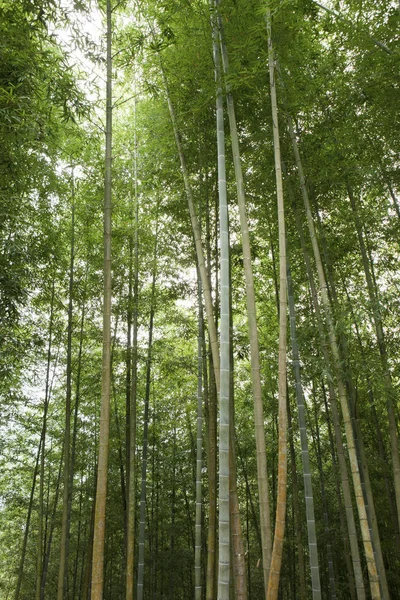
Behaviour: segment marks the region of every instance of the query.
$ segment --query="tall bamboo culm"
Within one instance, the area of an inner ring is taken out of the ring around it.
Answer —
[[[286,350],[287,316],[286,246],[286,241],[281,159],[276,92],[275,64],[271,32],[271,15],[268,7],[266,14],[266,19],[268,39],[268,55],[271,102],[274,151],[278,212],[279,252],[279,341],[278,374],[279,422],[278,479],[277,502],[274,540],[268,586],[267,600],[276,600],[278,595],[283,549],[286,515],[287,481],[287,411],[286,388]]]
[[[257,464],[257,473],[261,530],[264,585],[266,594],[268,582],[272,548],[272,542],[269,499],[269,492],[266,453],[262,391],[260,371],[259,343],[258,336],[256,306],[250,240],[244,183],[240,155],[239,143],[233,95],[229,83],[226,83],[226,94],[232,151],[235,173],[242,242],[243,261],[246,286],[246,301],[250,348],[251,373],[254,408],[255,432]],[[217,15],[223,68],[225,76],[229,75],[229,58],[224,36],[223,22],[219,11]],[[219,0],[216,0],[216,6],[218,10]]]
[[[322,303],[327,326],[328,336],[332,357],[332,363],[334,368],[338,386],[338,392],[343,418],[352,478],[358,513],[365,556],[367,564],[372,600],[380,599],[381,595],[376,563],[375,559],[362,489],[360,473],[352,423],[349,403],[341,369],[339,351],[324,271],[313,219],[299,151],[291,117],[288,116],[288,127],[294,153],[307,219],[308,226],[317,270],[321,294]]]
[[[63,495],[63,502],[62,523],[60,547],[60,556],[58,580],[57,600],[63,600],[68,566],[69,524],[70,524],[69,513],[69,506],[71,501],[73,474],[71,471],[71,458],[70,454],[71,436],[71,407],[72,385],[72,350],[73,306],[74,272],[75,244],[75,214],[74,181],[74,173],[72,169],[72,207],[71,230],[70,266],[69,283],[68,322],[67,347],[66,391],[65,416],[64,450]]]
[[[229,415],[230,379],[230,353],[229,282],[229,240],[226,180],[224,121],[220,65],[221,60],[218,39],[218,32],[214,1],[210,0],[214,62],[216,85],[216,121],[217,139],[218,173],[219,218],[220,228],[220,277],[221,285],[220,322],[220,347],[221,351],[219,404],[220,410],[219,445],[219,552],[217,600],[229,600],[230,586],[230,517],[229,494]]]
[[[293,367],[295,376],[296,396],[301,446],[301,450],[304,485],[304,493],[306,510],[309,554],[313,600],[319,600],[321,597],[321,591],[318,556],[317,541],[315,522],[313,491],[311,473],[306,420],[306,410],[301,380],[299,353],[298,349],[296,331],[296,319],[292,280],[291,275],[289,260],[287,263],[287,278],[290,320],[290,330],[292,351]]]
[[[327,376],[329,389],[329,394],[337,451],[340,482],[337,481],[338,491],[338,497],[341,501],[340,486],[343,495],[344,511],[347,528],[347,535],[350,548],[353,573],[348,569],[349,581],[349,593],[353,598],[355,586],[357,600],[365,600],[365,590],[360,555],[358,546],[356,526],[351,496],[351,492],[346,463],[335,390],[333,384],[332,375],[330,371],[331,358],[329,354],[325,331],[310,259],[307,249],[298,210],[294,205],[296,227],[299,234],[301,246],[305,262],[310,288],[312,303],[316,317],[322,353],[328,372]],[[344,530],[342,535],[346,536]]]
[[[215,323],[209,273],[207,271],[201,236],[201,232],[193,198],[193,193],[185,156],[181,140],[181,135],[178,127],[178,123],[164,67],[159,54],[159,62],[165,89],[168,106],[175,139],[176,146],[180,161],[181,168],[188,205],[194,240],[197,261],[200,275],[204,298],[204,303],[211,349],[212,358],[215,375],[217,390],[219,389],[219,378],[220,362],[217,332]]]
[[[202,531],[202,482],[201,478],[202,472],[202,452],[203,448],[202,439],[203,411],[203,346],[204,332],[203,319],[202,292],[200,274],[197,272],[198,290],[198,376],[197,399],[197,438],[196,461],[196,501],[195,524],[195,600],[202,600],[201,569]]]
[[[209,340],[210,344],[213,375],[210,375],[211,389],[215,380],[216,393],[219,394],[220,380],[220,365],[219,348],[211,290],[210,278],[207,268],[202,244],[201,233],[199,222],[195,209],[191,184],[177,119],[169,88],[168,81],[161,58],[159,55],[160,67],[164,84],[168,106],[183,178],[184,185],[188,206],[192,229],[197,262],[201,281]],[[207,600],[214,600],[215,576],[215,553],[208,555],[206,595]],[[214,406],[214,398],[210,397],[210,404],[212,404],[212,410],[209,415],[215,415]],[[212,424],[213,429],[210,437],[214,439],[213,433],[215,433],[214,424]],[[215,474],[216,465],[209,465]],[[209,528],[209,543],[210,541],[211,531]],[[212,423],[216,420],[211,419]]]
[[[36,587],[36,600],[40,600],[40,595],[44,556],[43,543],[44,490],[45,458],[48,407],[50,398],[50,374],[51,360],[54,312],[55,290],[55,278],[53,275],[51,298],[48,347],[45,388],[45,394],[43,414],[43,421],[39,449],[40,462],[39,479],[39,522],[38,533],[37,556]],[[25,558],[26,545],[29,527],[31,504],[30,505],[28,514],[27,527],[24,542],[22,557]],[[19,588],[21,582],[23,563],[22,561],[17,587],[17,592],[16,597],[18,600]],[[33,496],[35,484],[35,476],[34,478],[31,497],[33,501]]]
[[[136,127],[136,98],[134,104],[134,210],[133,255],[134,264],[133,269],[133,304],[132,327],[133,331],[129,365],[131,376],[129,395],[129,442],[128,487],[127,518],[126,587],[126,600],[133,600],[134,594],[134,558],[135,536],[135,507],[136,485],[136,410],[137,386],[137,348],[138,326],[139,250],[139,206],[137,165],[138,161],[138,151]]]
[[[112,15],[111,0],[107,0],[107,70],[106,93],[106,138],[105,171],[104,214],[104,288],[103,311],[103,338],[100,424],[98,465],[94,527],[92,570],[91,600],[103,600],[104,572],[104,555],[107,479],[109,444],[110,409],[111,372],[111,203],[112,181],[112,58],[111,39],[112,27],[111,21]]]
[[[153,329],[155,307],[155,292],[157,261],[157,251],[158,223],[157,223],[154,249],[152,281],[148,345],[146,371],[146,383],[144,409],[143,447],[142,454],[141,485],[139,527],[138,571],[137,582],[137,600],[143,600],[144,594],[144,570],[145,548],[146,503],[147,471],[148,435],[149,406],[150,396],[151,373],[152,351]]]
[[[368,293],[372,310],[372,315],[375,328],[385,387],[389,427],[389,435],[391,451],[395,495],[396,501],[398,524],[400,529],[400,462],[396,416],[394,405],[396,400],[396,397],[392,382],[388,359],[386,343],[379,300],[378,292],[375,288],[368,255],[366,242],[361,220],[359,213],[359,208],[351,186],[347,180],[347,190],[351,205],[362,258],[363,266],[367,284]]]

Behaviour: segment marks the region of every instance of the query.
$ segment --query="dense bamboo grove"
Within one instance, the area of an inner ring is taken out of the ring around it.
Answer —
[[[0,599],[19,600],[181,600],[400,599],[400,460],[398,443],[400,376],[400,249],[399,4],[394,0],[331,1],[299,0],[147,0],[3,0],[0,11]]]

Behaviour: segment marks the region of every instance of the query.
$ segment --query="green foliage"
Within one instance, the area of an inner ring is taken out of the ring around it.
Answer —
[[[0,597],[8,598],[14,593],[43,416],[51,292],[54,281],[56,309],[50,362],[51,382],[45,472],[47,538],[54,529],[44,598],[56,597],[62,506],[56,499],[62,447],[65,394],[69,252],[71,240],[72,184],[74,189],[76,247],[73,298],[73,406],[78,400],[75,462],[72,501],[68,599],[81,598],[89,556],[98,438],[101,365],[103,149],[102,110],[79,65],[89,60],[100,82],[104,63],[102,49],[74,16],[100,24],[96,7],[85,2],[0,2]],[[218,307],[218,214],[216,203],[215,91],[208,2],[176,0],[114,4],[113,284],[113,387],[106,550],[105,599],[110,600],[124,596],[124,516],[127,325],[131,246],[135,230],[134,207],[138,198],[139,277],[138,392],[137,466],[141,456],[150,293],[156,220],[158,224],[156,307],[150,406],[145,597],[193,598],[194,548],[196,369],[196,266],[190,221],[160,66],[161,57],[176,113],[209,263],[214,300]],[[308,419],[319,550],[324,594],[329,594],[325,544],[332,542],[338,598],[349,598],[342,535],[329,535],[324,526],[316,434],[318,428],[331,532],[341,529],[329,432],[331,421],[323,403],[330,371],[324,361],[293,206],[306,226],[285,118],[288,112],[294,117],[341,346],[346,376],[353,381],[357,413],[363,433],[391,593],[397,598],[399,566],[391,507],[393,493],[385,386],[355,225],[348,196],[349,185],[356,196],[380,306],[397,413],[399,385],[399,216],[394,203],[400,192],[398,105],[398,8],[384,1],[344,2],[339,17],[309,0],[270,3],[275,50],[281,75],[277,80],[286,186],[288,247],[294,283],[298,337]],[[265,3],[255,0],[224,0],[220,6],[230,58],[229,82],[235,99],[255,274],[266,433],[272,508],[276,502],[277,434],[277,223],[268,84]],[[258,498],[244,281],[233,165],[226,160],[232,248],[233,328],[238,485],[252,600],[263,598],[258,525]],[[282,584],[282,597],[297,594],[298,564],[290,481],[287,542]],[[20,598],[34,596],[39,496],[36,486]],[[299,474],[301,468],[299,434],[294,410],[293,435]],[[207,472],[204,466],[204,526],[208,518]],[[70,31],[71,48],[67,52],[58,28]],[[288,369],[289,396],[294,397],[294,378]],[[136,191],[134,168],[135,138],[138,150]],[[305,520],[299,526],[306,539]]]

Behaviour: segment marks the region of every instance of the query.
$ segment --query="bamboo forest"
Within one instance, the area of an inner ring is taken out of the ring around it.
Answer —
[[[400,0],[0,0],[0,600],[400,600]]]

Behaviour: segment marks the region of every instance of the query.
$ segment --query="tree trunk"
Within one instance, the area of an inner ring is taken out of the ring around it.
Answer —
[[[82,529],[85,529],[82,526],[83,499],[83,477],[81,477],[80,485],[79,498],[78,528],[77,537],[77,548],[75,556],[73,572],[73,576],[72,595],[73,599],[75,600],[76,596],[78,579],[78,571],[80,552],[81,547]]]
[[[353,483],[365,555],[367,563],[372,599],[377,600],[381,597],[377,569],[368,522],[361,481],[349,404],[340,364],[340,356],[328,293],[326,280],[317,239],[306,186],[299,152],[291,118],[288,118],[289,131],[294,151],[307,218],[308,225],[317,269],[325,317],[328,331],[328,335],[332,356],[332,361],[338,385],[339,398],[342,412]]]
[[[70,489],[68,511],[68,526],[67,531],[69,532],[70,528],[72,505],[73,483],[73,477],[75,469],[76,447],[78,428],[78,416],[80,400],[80,391],[81,379],[84,327],[86,308],[87,282],[88,278],[88,265],[87,263],[81,312],[78,356],[78,358],[76,377],[75,402],[74,409],[73,430],[72,435],[70,468],[70,478],[69,485]],[[75,588],[76,582],[74,578],[74,590]]]
[[[214,600],[216,593],[216,447],[217,443],[216,434],[216,403],[217,393],[212,358],[209,344],[207,353],[204,340],[204,389],[208,391],[205,397],[206,421],[206,442],[207,464],[208,486],[208,520],[207,543],[206,588],[206,600]],[[206,210],[205,214],[206,234],[207,272],[211,274],[211,235],[209,207],[209,198],[206,194]],[[207,378],[207,360],[209,367],[209,375]],[[218,290],[216,287],[216,304],[218,297]],[[218,260],[216,254],[216,264]],[[215,268],[218,269],[217,263]]]
[[[201,282],[199,273],[197,273],[198,291],[198,372],[197,376],[198,380],[197,393],[197,440],[196,463],[196,502],[195,525],[195,600],[202,600],[201,570],[202,526],[202,446],[203,398],[203,340],[204,336],[202,298]]]
[[[20,588],[21,588],[23,572],[25,560],[28,537],[34,497],[35,489],[36,485],[36,481],[39,469],[39,460],[41,455],[42,439],[42,434],[41,436],[37,453],[35,466],[33,474],[33,479],[32,483],[25,528],[20,561],[18,572],[18,576],[15,596],[15,600],[19,600]]]
[[[329,373],[328,379],[330,402],[335,433],[337,447],[340,477],[342,485],[343,495],[351,554],[358,600],[365,600],[365,592],[360,558],[357,540],[357,536],[354,516],[351,498],[351,492],[348,479],[347,468],[344,452],[339,416],[337,408],[336,395],[332,382],[332,378]],[[315,284],[309,256],[305,245],[305,241],[299,216],[297,209],[294,207],[296,222],[305,261],[311,292],[312,301],[317,320],[320,342],[325,364],[329,368],[331,361],[328,351],[326,338]],[[352,588],[352,579],[350,576],[349,583]]]
[[[231,261],[230,258],[229,265],[230,290],[229,301],[230,329],[230,418],[229,461],[229,475],[230,479],[229,484],[230,508],[231,538],[231,547],[232,567],[231,571],[233,588],[232,597],[235,600],[247,600],[247,589],[245,555],[237,488],[237,466],[235,440],[235,404],[234,381],[233,327],[232,292]]]
[[[117,444],[118,448],[119,470],[120,475],[121,495],[121,506],[123,515],[125,515],[127,509],[126,502],[127,496],[126,492],[125,471],[124,467],[123,446],[121,430],[119,413],[118,411],[117,394],[114,378],[112,378],[112,394],[113,402],[114,416],[116,431]]]
[[[274,58],[271,33],[271,17],[269,7],[266,14],[267,20],[269,71],[270,83],[273,133],[278,212],[279,250],[280,301],[279,322],[279,350],[278,373],[279,416],[278,485],[277,504],[274,539],[269,578],[267,600],[276,600],[278,596],[285,528],[287,485],[287,428],[286,383],[286,340],[287,318],[286,242],[282,174],[276,93],[276,86]]]
[[[373,388],[373,383],[369,372],[367,371],[366,376],[368,391],[368,399],[372,414],[373,428],[375,432],[377,450],[380,458],[380,464],[385,482],[386,494],[391,516],[392,528],[394,534],[396,550],[399,559],[400,557],[400,543],[399,526],[397,516],[397,512],[394,499],[392,495],[392,490],[391,483],[389,479],[389,473],[390,469],[386,455],[382,432],[379,422],[379,418],[376,409]],[[355,329],[359,346],[362,362],[367,365],[367,359],[361,337],[358,324],[348,292],[343,280],[344,286],[349,303]]]
[[[226,184],[225,151],[223,104],[220,71],[220,56],[218,42],[218,33],[216,19],[212,17],[213,50],[216,84],[217,88],[216,99],[217,131],[218,179],[220,237],[221,301],[220,334],[221,361],[220,366],[220,392],[219,396],[220,416],[219,441],[219,557],[218,580],[218,600],[229,600],[230,572],[230,521],[229,498],[229,475],[230,385],[230,334],[229,301],[230,293],[229,270],[229,235]]]
[[[162,75],[166,92],[171,121],[173,128],[176,145],[179,156],[191,221],[197,260],[203,290],[206,315],[213,367],[215,374],[215,384],[219,395],[220,379],[220,361],[216,326],[214,315],[209,276],[207,272],[202,245],[200,228],[194,206],[193,195],[185,156],[182,145],[175,112],[171,97],[167,78],[159,55]],[[206,600],[215,600],[214,590],[215,582],[215,569],[214,564],[216,553],[214,518],[216,513],[215,496],[211,491],[214,474],[213,476],[213,467],[208,469],[209,477],[210,496],[209,500],[210,506],[208,536],[208,551]],[[210,398],[210,427],[209,431],[210,441],[210,453],[216,447],[211,440],[214,434],[213,426],[212,403]],[[214,454],[210,458],[210,463],[215,463]],[[215,508],[211,508],[214,502]]]
[[[305,566],[303,546],[302,523],[299,498],[299,489],[296,466],[296,458],[294,445],[290,405],[288,393],[287,411],[288,417],[289,443],[292,482],[292,489],[293,511],[297,550],[297,557],[299,577],[300,586],[299,593],[300,600],[306,600],[307,596],[307,590],[305,572]],[[295,549],[293,549],[293,560],[290,561],[294,571],[293,575],[290,579],[295,581],[296,569],[296,560]],[[311,551],[310,558],[311,560]]]
[[[322,388],[324,403],[326,417],[328,429],[328,434],[331,452],[335,483],[335,488],[337,499],[344,551],[346,565],[348,577],[349,595],[352,600],[359,598],[365,598],[365,591],[364,589],[360,564],[353,558],[353,548],[349,546],[350,526],[347,526],[348,519],[346,509],[344,509],[341,493],[341,481],[338,469],[334,443],[326,393],[324,384],[322,382]],[[357,566],[360,572],[361,580],[362,588],[356,588],[355,583],[353,569],[353,564]],[[354,515],[353,513],[352,523],[355,527]],[[357,555],[359,561],[358,544],[357,546]],[[347,527],[348,533],[346,533],[346,525]]]
[[[71,230],[70,264],[69,285],[68,320],[67,351],[66,384],[65,420],[64,443],[63,502],[60,548],[60,557],[58,579],[57,600],[63,600],[65,595],[66,581],[68,574],[68,554],[69,532],[69,518],[70,494],[72,494],[71,486],[72,472],[70,475],[70,447],[71,437],[70,433],[71,425],[71,407],[72,385],[72,340],[73,318],[73,299],[74,277],[75,239],[75,209],[74,186],[74,174],[72,169],[72,207]]]
[[[85,571],[82,583],[82,600],[88,600],[91,586],[92,572],[93,547],[94,535],[95,518],[95,514],[97,479],[97,466],[96,464],[94,475],[94,499],[92,505],[90,523],[86,554],[86,560]]]
[[[250,348],[250,357],[254,412],[258,483],[263,562],[264,586],[266,592],[268,583],[272,546],[267,467],[262,392],[260,370],[259,345],[257,325],[256,306],[250,242],[244,185],[233,95],[228,83],[226,87],[228,112],[233,159],[235,171],[243,253],[243,261],[246,284],[246,301]],[[227,48],[224,39],[222,19],[218,14],[221,51],[225,76],[229,76],[229,65]],[[215,0],[218,8],[219,0]]]
[[[200,274],[204,297],[204,301],[213,363],[216,374],[216,379],[217,391],[219,387],[219,373],[220,365],[218,341],[215,319],[214,318],[209,274],[207,272],[201,237],[201,231],[195,209],[192,190],[184,152],[181,141],[181,136],[178,127],[177,119],[172,101],[167,78],[159,54],[160,67],[164,83],[170,115],[172,125],[177,149],[180,161],[191,222],[198,266]]]
[[[128,293],[127,302],[127,322],[125,378],[125,460],[126,482],[126,490],[124,518],[124,539],[126,563],[126,599],[131,595],[132,600],[133,592],[132,586],[134,581],[128,576],[130,563],[127,558],[128,554],[128,541],[129,517],[127,509],[129,502],[130,460],[130,424],[132,373],[132,315],[133,311],[132,307],[133,301],[133,234],[131,230],[129,237]],[[130,216],[130,226],[132,229],[132,213]]]
[[[175,552],[175,524],[176,502],[176,425],[174,423],[173,440],[172,472],[172,486],[171,509],[170,545],[170,553],[168,561],[169,563],[169,600],[174,600],[175,578],[174,564]],[[174,421],[175,422],[176,417],[174,417]]]
[[[365,591],[362,576],[362,568],[358,549],[357,534],[354,517],[351,495],[350,484],[348,478],[347,468],[340,424],[340,420],[336,397],[333,386],[330,382],[329,385],[329,393],[336,443],[338,458],[342,487],[344,502],[349,531],[349,537],[352,555],[357,594],[358,598],[365,598]]]
[[[400,460],[397,435],[397,426],[393,401],[395,398],[388,361],[386,345],[379,302],[375,289],[370,267],[366,245],[364,240],[359,212],[352,188],[347,180],[346,184],[351,205],[360,248],[363,266],[367,284],[369,298],[372,310],[372,316],[375,328],[385,385],[385,389],[389,422],[389,432],[393,470],[394,483],[399,529],[400,527]]]
[[[139,537],[138,571],[137,592],[137,600],[143,600],[144,592],[144,557],[145,535],[146,507],[146,490],[147,468],[148,436],[149,403],[150,397],[151,374],[152,352],[153,327],[155,308],[155,290],[157,266],[157,249],[158,223],[156,226],[156,235],[153,260],[153,267],[150,310],[149,331],[146,373],[146,382],[144,412],[144,424],[143,439],[142,462],[141,485],[140,508]]]
[[[380,537],[371,483],[360,423],[356,413],[356,406],[354,390],[351,395],[352,403],[351,407],[352,411],[360,462],[363,476],[364,492],[368,508],[368,514],[378,571],[382,594],[384,600],[388,600],[390,596],[387,582],[386,571],[382,553]],[[361,354],[363,354],[363,350],[356,323],[356,329],[361,350]],[[350,300],[345,284],[344,287],[349,302]],[[347,342],[344,350],[347,350]]]
[[[356,413],[356,403],[355,392],[352,377],[349,354],[347,339],[343,331],[339,338],[339,350],[344,367],[342,375],[347,386],[349,404],[351,420],[353,428],[355,446],[360,472],[361,485],[376,564],[379,582],[382,595],[385,600],[389,597],[385,567],[382,554],[379,532],[375,513],[374,502],[370,480],[368,466],[365,453],[362,434],[359,422]],[[332,299],[333,306],[337,305],[338,303],[333,271],[328,251],[318,210],[317,208],[318,222],[320,229],[328,275],[329,287]],[[371,288],[375,288],[374,287],[371,277],[370,278]],[[348,185],[350,194],[352,191],[350,185]],[[366,250],[364,246],[365,255],[366,257]]]
[[[217,492],[216,469],[217,440],[216,436],[217,420],[217,393],[215,381],[215,375],[210,356],[210,375],[208,401],[208,447],[207,462],[209,503],[208,518],[207,550],[206,589],[206,600],[215,600],[216,594],[216,539],[217,517],[216,496]]]
[[[155,478],[156,482],[155,499],[155,534],[154,557],[154,579],[153,600],[157,600],[158,596],[158,573],[157,571],[158,567],[159,545],[159,492],[160,478],[159,457],[159,453],[157,450],[157,455],[156,474]]]
[[[52,285],[50,311],[48,342],[47,361],[45,387],[45,394],[43,412],[43,422],[41,435],[40,452],[40,466],[39,489],[39,521],[38,534],[37,557],[36,582],[36,600],[40,600],[40,595],[44,555],[43,548],[43,517],[44,509],[43,504],[45,468],[45,457],[48,409],[50,397],[50,373],[51,359],[54,311],[55,289],[55,278],[53,277]]]
[[[325,480],[322,461],[322,455],[319,432],[318,409],[314,396],[315,428],[314,442],[320,481],[323,511],[323,516],[325,529],[327,552],[330,593],[331,600],[336,600],[336,587],[334,569],[332,549],[331,541],[332,533],[330,529],[328,505],[326,495]]]
[[[307,435],[304,396],[301,381],[299,353],[298,349],[296,331],[296,318],[290,266],[288,261],[287,266],[287,275],[291,340],[293,360],[293,366],[296,384],[296,396],[298,412],[299,427],[301,443],[305,501],[306,507],[308,539],[313,598],[316,600],[321,598],[321,591],[316,533],[313,494],[310,464]]]
[[[106,115],[106,145],[105,168],[104,219],[104,293],[103,316],[102,384],[100,422],[98,466],[94,531],[91,600],[103,600],[104,572],[104,555],[107,479],[109,444],[111,371],[111,201],[112,179],[112,65],[111,42],[111,0],[107,0],[107,64]]]
[[[62,472],[63,460],[63,451],[62,453],[58,473],[57,481],[55,490],[55,494],[52,513],[51,515],[49,531],[46,542],[46,548],[44,553],[43,568],[41,581],[40,600],[44,600],[46,582],[47,578],[52,542],[53,535],[56,524],[56,519],[58,504],[59,497],[61,476]]]
[[[135,208],[134,253],[133,314],[133,335],[129,369],[131,374],[131,379],[129,393],[129,446],[127,472],[128,488],[127,527],[126,600],[133,600],[134,594],[134,564],[135,532],[136,464],[136,410],[137,388],[137,362],[138,312],[138,294],[139,262],[139,199],[138,194],[137,163],[138,156],[136,132],[135,127],[134,150],[134,186]],[[136,116],[136,100],[135,102],[135,118]]]

